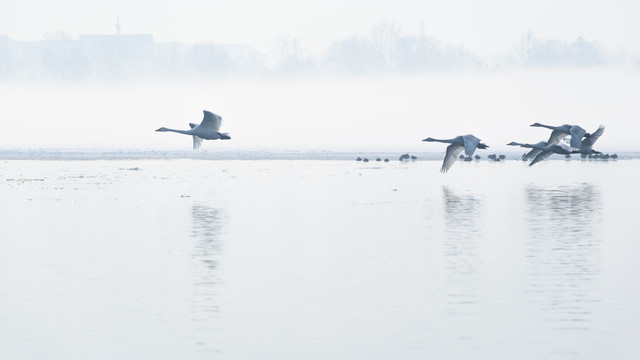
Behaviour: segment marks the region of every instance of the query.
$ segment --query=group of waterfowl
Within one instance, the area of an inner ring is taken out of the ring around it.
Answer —
[[[596,141],[604,133],[604,126],[601,125],[597,130],[592,133],[587,133],[581,126],[565,124],[560,126],[543,125],[539,123],[535,123],[529,126],[536,127],[543,127],[553,130],[548,140],[539,142],[535,144],[512,142],[506,145],[525,147],[531,149],[529,152],[523,155],[523,160],[533,160],[528,164],[531,166],[545,159],[554,153],[567,155],[578,153],[586,157],[589,156],[593,157],[606,156],[600,152],[592,148]],[[466,157],[461,154],[461,159],[470,160],[476,149],[488,149],[487,145],[480,142],[480,139],[472,135],[466,135],[462,136],[458,136],[452,139],[435,139],[430,137],[422,140],[428,142],[438,142],[449,143],[440,172],[447,172],[453,164],[460,153],[464,150]],[[570,137],[568,146],[560,143],[565,137]],[[493,156],[494,161],[500,159],[500,157]]]
[[[418,159],[417,156],[408,154],[401,154],[398,160],[402,162],[414,161]],[[357,157],[356,160],[357,161],[369,162],[369,159],[366,157]],[[380,161],[389,162],[389,158],[384,157],[386,158],[383,159],[379,157],[378,157],[374,160],[376,161]]]
[[[370,160],[366,157],[357,157],[356,161],[369,162]],[[381,161],[388,162],[389,162],[389,160],[388,158],[384,158],[384,161],[382,158],[378,157],[374,160],[379,162]]]
[[[532,149],[522,156],[522,160],[533,160],[529,163],[530,167],[554,154],[561,154],[567,157],[578,152],[583,157],[608,159],[610,157],[592,148],[596,141],[604,133],[604,126],[600,126],[594,133],[588,133],[581,126],[565,124],[560,126],[543,125],[537,122],[529,126],[546,128],[552,130],[548,140],[532,144],[527,143],[511,142],[506,145],[523,147]],[[447,147],[444,160],[440,172],[447,172],[460,155],[460,159],[470,162],[476,149],[486,149],[490,146],[480,142],[482,141],[473,135],[460,135],[451,139],[437,139],[429,137],[421,141],[430,142],[439,142],[451,144]],[[203,109],[204,117],[200,124],[189,123],[191,130],[178,130],[161,127],[155,131],[162,132],[174,132],[193,136],[193,149],[198,150],[203,140],[230,140],[229,134],[219,132],[221,125],[222,117]],[[400,155],[399,161],[412,161],[418,158],[408,154]],[[498,161],[503,160],[506,156],[493,154],[488,156],[492,160]],[[376,161],[388,162],[389,158],[375,158]],[[368,158],[357,157],[358,161],[369,162]],[[568,145],[560,142],[567,137],[569,137]],[[618,158],[614,153],[611,158]],[[474,159],[480,159],[477,154]],[[460,154],[464,151],[464,155]]]
[[[459,157],[459,159],[465,161],[480,160],[482,156],[477,155],[477,154],[472,157],[470,156],[466,156],[462,153]],[[500,161],[505,159],[507,155],[502,154],[498,155],[499,154],[491,154],[486,157],[488,158],[495,161]]]
[[[558,154],[569,155],[575,153],[579,153],[585,155],[592,155],[603,154],[597,151],[592,148],[596,141],[604,133],[604,126],[601,125],[597,130],[592,133],[587,133],[584,129],[577,125],[570,125],[552,126],[535,123],[530,126],[537,127],[543,127],[553,130],[547,142],[541,141],[535,144],[525,144],[514,142],[509,143],[508,145],[530,148],[533,149],[523,156],[523,160],[533,159],[529,165],[531,166],[538,162],[543,160],[553,154]],[[570,136],[569,147],[559,142],[568,136]]]

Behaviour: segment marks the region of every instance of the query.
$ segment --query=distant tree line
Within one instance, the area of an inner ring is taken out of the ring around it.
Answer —
[[[434,38],[424,35],[403,35],[397,25],[392,22],[381,21],[373,25],[368,36],[352,36],[333,41],[321,55],[315,58],[308,56],[298,40],[283,36],[279,39],[280,49],[279,58],[273,70],[279,74],[297,75],[311,73],[364,75],[386,73],[409,73],[431,71],[477,69],[485,67],[482,61],[470,52],[462,47],[450,45]]]
[[[562,42],[558,40],[542,40],[535,37],[531,31],[522,35],[519,43],[513,48],[512,58],[517,64],[528,67],[571,66],[599,66],[606,65],[609,61],[606,54],[596,43],[588,41],[581,37],[570,43]]]
[[[280,76],[293,77],[309,75],[361,75],[474,70],[484,70],[508,65],[527,68],[548,67],[603,66],[613,62],[600,46],[581,37],[570,43],[536,38],[532,32],[525,32],[506,57],[503,64],[489,64],[461,46],[456,46],[423,34],[404,34],[394,22],[378,21],[367,35],[355,35],[335,40],[319,55],[309,55],[300,40],[284,35],[279,36],[272,58],[244,44],[216,44],[210,43],[194,44],[153,42],[153,35],[87,35],[75,40],[65,33],[48,33],[42,42],[18,42],[0,35],[0,80],[57,80],[66,81],[142,79],[147,78],[203,79],[230,76]]]

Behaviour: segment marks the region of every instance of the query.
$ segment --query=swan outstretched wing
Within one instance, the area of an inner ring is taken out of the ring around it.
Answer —
[[[219,116],[213,113],[203,109],[204,117],[202,121],[199,126],[201,128],[209,130],[216,132],[218,132],[221,126],[221,124],[222,118]]]
[[[198,150],[200,147],[203,139],[195,135],[193,135],[193,148],[194,150]],[[193,129],[197,127],[198,125],[193,123],[189,123],[190,128]]]
[[[440,172],[444,173],[448,171],[449,169],[457,159],[457,158],[463,150],[464,148],[462,145],[452,144],[447,147],[447,149],[446,154],[444,159],[443,164],[440,170]]]
[[[200,147],[202,142],[202,138],[199,137],[195,135],[193,135],[193,148],[194,150],[198,150]]]
[[[527,146],[533,149],[527,153],[523,156],[523,160],[528,160],[533,159],[543,151],[546,146],[548,146],[545,141],[541,141],[533,145]]]
[[[543,151],[542,150],[534,148],[523,156],[523,160],[528,160],[533,159],[539,154]]]
[[[585,137],[581,144],[581,148],[591,148],[602,134],[603,134],[604,130],[604,126],[600,124],[599,128],[588,137]]]
[[[537,155],[535,157],[532,161],[528,166],[532,166],[537,163],[549,157],[553,152],[550,150],[543,150]]]
[[[581,143],[583,138],[586,133],[586,130],[579,126],[575,125],[573,125],[570,130],[571,140],[570,139],[570,144],[571,148],[580,148]]]
[[[480,139],[472,135],[465,135],[464,137],[463,135],[465,154],[469,156],[470,156],[474,153],[477,148],[478,144],[480,143]]]
[[[546,145],[550,145],[559,143],[560,141],[568,135],[567,133],[561,130],[553,130],[547,142],[546,141]]]

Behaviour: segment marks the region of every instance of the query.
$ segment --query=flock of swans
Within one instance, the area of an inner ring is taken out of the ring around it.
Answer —
[[[511,142],[506,145],[525,147],[532,149],[523,156],[523,160],[533,159],[529,164],[530,167],[554,154],[566,154],[578,153],[587,155],[596,154],[603,154],[592,148],[596,141],[604,133],[604,126],[601,125],[597,130],[592,133],[587,133],[581,126],[565,124],[560,126],[551,126],[538,123],[535,123],[529,126],[536,127],[543,127],[552,130],[551,134],[548,140],[539,142],[534,144]],[[443,164],[440,170],[442,173],[447,172],[456,160],[458,155],[464,150],[468,157],[472,156],[476,149],[485,149],[489,147],[485,144],[481,143],[479,139],[471,134],[444,140],[429,138],[422,140],[428,142],[440,142],[452,144],[447,147]],[[568,146],[560,143],[565,137],[570,137]]]
[[[522,157],[524,161],[532,159],[528,166],[532,166],[554,154],[569,154],[578,153],[586,155],[603,154],[591,148],[604,131],[604,126],[600,126],[594,133],[588,133],[581,126],[565,124],[560,126],[543,125],[537,122],[529,126],[546,128],[552,130],[548,140],[534,144],[511,142],[506,145],[525,147],[532,149]],[[198,150],[203,140],[230,140],[229,134],[220,132],[222,120],[220,116],[203,109],[204,117],[200,124],[189,123],[191,130],[179,130],[162,127],[155,131],[162,132],[174,132],[193,136],[193,149]],[[463,150],[468,157],[472,156],[477,149],[486,149],[490,146],[480,142],[482,141],[473,135],[469,134],[449,139],[436,139],[429,137],[421,141],[448,143],[444,160],[440,171],[444,173],[448,171]],[[569,136],[568,146],[560,142]]]

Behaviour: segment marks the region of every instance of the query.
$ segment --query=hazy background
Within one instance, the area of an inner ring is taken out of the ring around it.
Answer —
[[[137,149],[189,149],[192,141],[184,135],[154,133],[159,126],[187,129],[187,122],[199,122],[204,108],[223,116],[223,131],[231,133],[232,142],[205,142],[203,150],[259,148],[290,149],[340,149],[377,148],[441,150],[441,146],[418,141],[427,136],[447,138],[472,132],[499,152],[510,141],[536,142],[549,136],[546,130],[527,127],[533,122],[579,124],[591,132],[601,123],[608,127],[596,148],[611,152],[639,149],[630,135],[640,130],[638,96],[640,92],[640,4],[632,1],[497,1],[397,2],[392,4],[352,1],[273,1],[268,3],[249,1],[90,1],[2,1],[0,13],[0,149],[62,148]]]
[[[321,51],[334,40],[354,34],[366,34],[374,22],[383,19],[394,21],[407,33],[419,33],[422,21],[425,33],[442,40],[463,46],[476,53],[492,55],[505,52],[527,30],[531,30],[542,38],[572,41],[581,36],[611,48],[627,48],[632,51],[640,51],[640,25],[637,20],[640,13],[640,4],[631,0],[561,1],[544,0],[528,1],[486,0],[421,1],[401,0],[392,3],[386,2],[312,0],[303,2],[288,0],[276,0],[268,2],[246,0],[232,1],[131,1],[127,0],[97,1],[63,0],[54,2],[25,0],[4,0],[0,17],[0,34],[7,34],[17,40],[38,40],[49,31],[65,31],[73,36],[89,33],[110,33],[114,31],[116,17],[120,16],[124,33],[153,33],[158,41],[248,43],[262,51],[270,50],[277,34],[283,33],[303,40],[305,47],[315,52]]]

